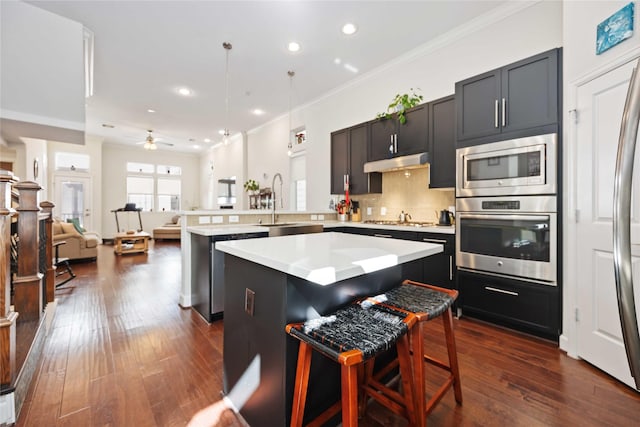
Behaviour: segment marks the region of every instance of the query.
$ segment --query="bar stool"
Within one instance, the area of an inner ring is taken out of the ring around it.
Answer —
[[[425,284],[405,279],[401,285],[385,293],[386,300],[379,305],[409,312],[416,316],[418,323],[410,332],[411,344],[413,348],[412,357],[412,364],[414,376],[414,392],[418,426],[426,426],[426,417],[434,408],[451,386],[453,387],[456,402],[462,405],[462,395],[453,324],[451,307],[458,295],[458,291]],[[442,317],[449,360],[448,364],[424,353],[423,323],[440,316]],[[426,403],[424,361],[449,372],[449,375],[431,398]]]
[[[294,390],[291,420],[291,426],[300,427],[303,421],[311,361],[312,349],[341,364],[341,401],[331,407],[312,421],[309,425],[321,425],[342,409],[342,423],[344,427],[358,426],[358,376],[362,377],[363,363],[395,345],[398,352],[398,359],[404,389],[403,404],[394,406],[399,414],[407,417],[411,425],[415,425],[415,405],[411,383],[411,360],[407,332],[416,322],[416,317],[410,313],[402,312],[385,307],[362,308],[359,304],[352,304],[338,310],[331,315],[301,323],[286,325],[286,332],[300,341]]]

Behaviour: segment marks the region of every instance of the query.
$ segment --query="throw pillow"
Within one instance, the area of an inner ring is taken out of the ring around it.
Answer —
[[[66,220],[68,223],[72,223],[77,231],[81,234],[85,234],[84,233],[86,230],[82,227],[80,226],[79,219],[77,218],[71,218]]]
[[[174,224],[178,224],[178,222],[180,218],[180,216],[178,215],[176,215],[172,217],[171,222]]]

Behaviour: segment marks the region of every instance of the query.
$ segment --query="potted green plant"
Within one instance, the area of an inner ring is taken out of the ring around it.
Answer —
[[[399,122],[402,124],[406,124],[406,117],[404,113],[407,110],[420,104],[423,99],[423,95],[416,94],[413,88],[410,88],[410,93],[398,94],[394,97],[387,107],[386,111],[382,113],[378,113],[376,117],[380,119],[384,118],[389,119],[395,114]],[[421,89],[417,88],[418,92]]]
[[[244,190],[247,192],[251,192],[256,193],[259,189],[259,185],[255,180],[251,179],[248,179],[244,184]]]

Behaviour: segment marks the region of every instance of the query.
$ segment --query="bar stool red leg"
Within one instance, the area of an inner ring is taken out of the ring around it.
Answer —
[[[301,340],[300,345],[297,363],[292,410],[291,423],[291,427],[302,427],[304,412],[306,400],[312,352],[311,346]]]

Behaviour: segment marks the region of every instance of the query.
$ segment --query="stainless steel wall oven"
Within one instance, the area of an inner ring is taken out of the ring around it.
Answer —
[[[457,265],[460,269],[512,277],[553,286],[557,285],[557,215],[556,196],[487,197],[461,198],[456,199],[456,233]]]

